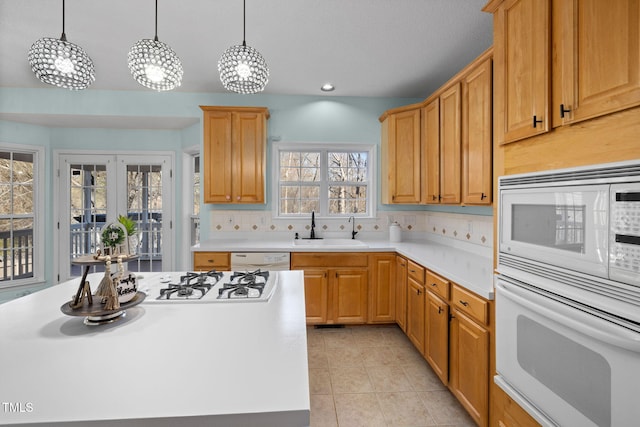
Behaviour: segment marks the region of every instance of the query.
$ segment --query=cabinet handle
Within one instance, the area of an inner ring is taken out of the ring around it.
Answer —
[[[459,300],[459,303],[466,307],[468,306],[468,302],[461,300]]]
[[[230,195],[226,195],[226,200],[231,200],[231,196]]]
[[[392,195],[392,201],[395,201],[395,195]]]
[[[538,120],[537,121],[537,116],[535,115],[533,115],[533,127],[535,128],[537,127],[537,123],[542,123],[543,121],[542,119]]]
[[[412,273],[415,273],[416,271],[412,269],[408,270]]]
[[[436,283],[432,283],[431,286],[433,287],[437,287],[437,284]]]
[[[481,193],[481,200],[484,200],[487,196],[485,193]]]
[[[438,196],[434,195],[432,195],[432,201],[434,201],[438,199]]]
[[[240,201],[241,200],[241,196],[237,196],[237,201]]]
[[[439,305],[438,307],[438,314],[441,314],[442,310],[442,309]]]
[[[207,263],[214,263],[214,261],[215,260],[211,259],[206,260],[209,262]]]
[[[565,113],[568,113],[572,111],[570,108],[566,109],[565,108],[564,104],[560,104],[560,117],[563,118],[565,117]]]
[[[416,292],[417,292],[417,295],[421,295],[421,290],[418,289]]]

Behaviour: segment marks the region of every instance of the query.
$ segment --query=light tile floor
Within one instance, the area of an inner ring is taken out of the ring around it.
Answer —
[[[440,381],[422,356],[398,326],[385,326],[356,326],[337,329],[316,329],[310,326],[307,330],[311,411],[311,427],[319,427],[432,426],[464,427],[476,425],[456,399]]]

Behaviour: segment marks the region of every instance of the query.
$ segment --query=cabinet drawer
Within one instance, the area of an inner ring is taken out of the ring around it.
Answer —
[[[227,252],[194,252],[194,270],[204,270],[208,269],[227,270],[230,268],[230,254]]]
[[[368,267],[368,255],[363,253],[294,253],[291,254],[291,263],[292,269],[296,269],[300,267]]]
[[[447,280],[430,271],[426,271],[426,288],[430,290],[444,299],[445,301],[449,299],[450,289],[450,282]]]
[[[452,290],[452,304],[460,310],[468,314],[478,321],[484,324],[488,324],[488,302],[480,297],[475,295],[468,291],[456,285],[453,285]]]
[[[407,266],[408,276],[412,278],[417,282],[424,285],[425,273],[425,268],[418,264],[408,259]]]

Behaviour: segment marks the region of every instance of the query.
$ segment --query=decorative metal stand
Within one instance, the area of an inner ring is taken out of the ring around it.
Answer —
[[[87,325],[99,325],[113,322],[125,316],[126,314],[125,310],[141,303],[145,299],[146,294],[142,292],[137,292],[135,296],[129,301],[125,303],[121,303],[118,308],[110,309],[105,309],[105,305],[101,296],[96,296],[92,295],[90,285],[86,278],[92,265],[101,265],[105,263],[105,259],[96,259],[90,255],[74,259],[72,263],[78,265],[84,265],[85,267],[79,286],[74,298],[61,306],[61,310],[64,314],[72,316],[86,316],[83,322]],[[135,256],[122,256],[122,261],[126,262],[139,258]]]

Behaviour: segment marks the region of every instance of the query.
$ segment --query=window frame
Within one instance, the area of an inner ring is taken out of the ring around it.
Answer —
[[[377,145],[368,143],[330,143],[308,142],[275,142],[272,146],[272,157],[271,161],[272,171],[272,216],[276,219],[307,219],[309,213],[297,214],[280,214],[280,153],[289,151],[302,152],[320,152],[320,171],[321,175],[320,186],[319,212],[315,212],[316,217],[328,219],[342,219],[354,216],[358,218],[376,218],[376,197],[377,191],[375,178],[377,173]],[[367,213],[363,214],[329,214],[329,202],[328,189],[332,182],[328,180],[328,152],[367,152],[367,177],[366,181],[367,193]]]
[[[44,272],[45,258],[45,199],[45,148],[41,146],[0,142],[0,151],[29,154],[33,155],[33,259],[33,277],[0,281],[0,290],[43,283],[45,282]]]

